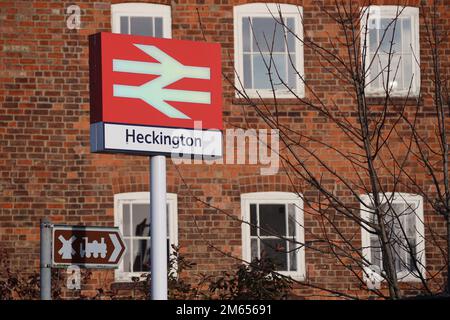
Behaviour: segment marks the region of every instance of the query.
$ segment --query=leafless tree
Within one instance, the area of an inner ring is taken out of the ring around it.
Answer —
[[[386,283],[389,293],[376,289],[370,291],[381,297],[402,298],[402,289],[410,286],[430,295],[445,289],[435,281],[441,274],[441,270],[432,273],[424,267],[425,230],[431,237],[430,244],[438,246],[449,267],[450,221],[450,196],[448,176],[448,155],[449,101],[447,79],[448,66],[441,59],[443,52],[442,44],[446,37],[439,25],[437,5],[433,5],[431,9],[421,8],[432,59],[433,94],[436,136],[434,141],[423,128],[428,118],[422,115],[424,93],[416,94],[414,84],[416,73],[404,82],[403,96],[396,96],[396,86],[401,76],[402,57],[398,55],[396,32],[400,27],[402,14],[406,7],[399,4],[394,17],[383,20],[384,26],[371,30],[370,23],[374,17],[370,1],[317,1],[314,6],[337,28],[325,40],[306,35],[302,38],[286,22],[280,9],[271,13],[274,22],[273,32],[257,36],[250,19],[251,30],[270,82],[271,99],[249,95],[238,72],[233,75],[237,80],[224,72],[225,77],[243,102],[243,113],[256,112],[268,127],[278,130],[282,148],[278,151],[284,171],[292,182],[292,187],[304,200],[304,214],[320,224],[322,232],[314,234],[303,226],[307,240],[304,244],[288,238],[297,248],[304,247],[334,258],[363,285],[373,266],[378,264],[378,273]],[[285,79],[274,58],[273,49],[278,29],[283,30],[285,45],[289,45],[288,37],[292,37],[313,55],[317,57],[318,68],[340,90],[335,99],[313,85],[297,67],[293,58],[288,54],[290,67],[295,71],[296,79],[304,85],[307,94],[303,96]],[[323,120],[326,130],[333,135],[319,137],[302,128],[291,125],[282,119],[283,101],[277,96],[281,89],[289,92],[299,105]],[[419,207],[425,204],[414,205],[406,200],[403,191],[420,195],[436,214],[443,215],[447,222],[447,245],[442,247],[442,235],[426,225]],[[349,234],[347,222],[369,233],[369,243],[364,247],[354,234]],[[411,63],[421,67],[419,53],[410,45]],[[411,276],[420,281],[417,285],[400,284],[402,278]],[[381,89],[375,100],[368,94],[375,81]],[[374,46],[369,37],[370,32],[378,32],[378,41]],[[422,173],[432,181],[432,188],[418,178]],[[407,223],[408,219],[413,219],[419,223]],[[363,253],[370,248],[371,256]],[[216,208],[218,212],[228,214],[223,210]],[[303,196],[314,192],[315,196]]]
[[[438,216],[442,216],[446,222],[446,235],[434,235],[433,241],[440,248],[439,242],[446,242],[442,254],[446,257],[447,281],[445,285],[446,292],[450,293],[450,202],[449,169],[450,100],[448,88],[449,63],[445,53],[445,44],[448,48],[448,32],[439,10],[443,10],[445,2],[433,1],[430,5],[421,4],[421,14],[424,22],[426,50],[430,57],[431,91],[422,93],[432,97],[430,106],[418,106],[413,119],[404,118],[412,133],[412,144],[403,140],[402,142],[411,146],[411,154],[413,159],[422,169],[429,184],[427,188],[420,183],[415,175],[405,173],[407,181],[433,210]],[[420,120],[420,113],[424,114],[430,112],[426,130],[422,129],[418,124]]]

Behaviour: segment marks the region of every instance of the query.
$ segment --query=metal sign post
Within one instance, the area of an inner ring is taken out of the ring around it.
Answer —
[[[41,300],[51,300],[51,238],[52,234],[51,223],[47,218],[43,218],[40,222],[40,296]]]
[[[151,236],[151,294],[152,300],[167,300],[168,283],[167,264],[167,220],[166,197],[166,157],[161,155],[151,157],[150,165],[150,208]]]

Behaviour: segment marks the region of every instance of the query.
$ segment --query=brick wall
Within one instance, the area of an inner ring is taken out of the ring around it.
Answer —
[[[37,271],[39,264],[39,219],[45,216],[58,223],[112,226],[114,222],[113,197],[115,193],[147,191],[149,180],[149,158],[136,156],[91,154],[89,150],[89,111],[88,34],[110,30],[110,1],[76,1],[2,1],[0,8],[0,127],[0,248],[6,248],[11,258],[11,266],[22,271]],[[292,184],[283,170],[273,176],[261,176],[257,165],[181,165],[176,168],[169,160],[168,165],[168,192],[178,193],[178,207],[179,243],[185,256],[198,264],[187,276],[205,272],[213,273],[229,269],[237,262],[224,256],[207,245],[208,241],[224,251],[241,256],[241,231],[239,222],[195,200],[195,196],[227,212],[230,216],[240,217],[240,193],[260,191],[294,191]],[[178,39],[215,41],[222,44],[223,72],[233,78],[233,6],[247,1],[209,0],[176,0],[158,2],[172,6],[172,37]],[[329,121],[304,104],[287,101],[279,109],[280,121],[296,130],[303,130],[316,138],[326,140],[345,151],[353,148],[332,125]],[[337,260],[307,249],[306,256],[307,282],[333,289],[358,293],[360,286],[349,270],[343,268]],[[304,48],[305,74],[309,82],[324,100],[335,99],[342,108],[348,108],[355,101],[348,97],[339,81],[327,78],[320,63],[320,58],[309,49]],[[223,78],[224,98],[223,110],[225,128],[241,127],[246,121],[254,128],[264,128],[265,124],[254,111],[235,99],[231,85]],[[304,34],[325,45],[328,33],[336,31],[336,25],[309,1],[289,1],[285,2],[304,6]],[[425,94],[421,106],[421,125],[424,130],[432,130],[434,126],[430,115],[432,111],[430,55],[421,30],[422,87]],[[80,30],[69,30],[66,26],[66,8],[75,2],[82,10]],[[437,272],[443,265],[442,255],[431,242],[427,244],[427,264],[431,272]],[[84,289],[91,292],[113,280],[113,272],[96,272]],[[336,156],[320,148],[316,151],[332,162],[338,170],[350,178],[354,178],[354,171]],[[444,234],[444,221],[425,207],[425,220],[435,233]],[[322,232],[314,215],[305,214],[306,240]],[[324,292],[298,285],[297,297],[315,296]],[[348,236],[360,234],[360,228],[354,223],[341,218]],[[450,22],[448,5],[441,5],[442,29],[448,29]],[[295,186],[301,186],[305,196],[314,199],[318,193],[296,180]],[[396,4],[397,0],[372,2],[379,4]],[[444,59],[448,64],[449,46],[447,41]],[[428,187],[427,177],[421,175],[423,187]],[[408,1],[410,5],[417,6],[420,1]],[[305,99],[312,99],[311,93],[307,91]],[[205,32],[200,31],[199,16]],[[355,236],[354,241],[358,243],[361,236]],[[334,180],[324,180],[330,185]]]

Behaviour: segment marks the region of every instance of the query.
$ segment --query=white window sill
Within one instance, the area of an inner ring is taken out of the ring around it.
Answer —
[[[146,275],[149,273],[143,272],[141,273],[135,273],[124,275],[119,276],[115,276],[114,280],[115,282],[126,283],[133,282],[132,278],[139,278],[139,281],[142,281],[146,279]]]
[[[420,278],[410,274],[409,275],[405,275],[400,273],[401,274],[397,274],[397,278],[399,283],[421,283],[422,281]],[[382,283],[386,283],[386,280],[384,279],[380,282]],[[365,276],[364,279],[366,281],[368,280]]]
[[[278,271],[278,273],[282,275],[287,277],[291,277],[293,280],[298,281],[304,281],[306,279],[305,275],[297,272],[288,272]]]
[[[407,92],[401,91],[403,92],[393,92],[389,93],[389,97],[394,98],[402,98],[415,99],[419,98],[419,93],[417,92]],[[369,98],[385,98],[386,96],[386,92],[384,91],[369,91],[365,90],[365,96]]]
[[[406,276],[401,276],[403,275],[399,274],[397,276],[398,281],[404,283],[402,282],[406,282],[419,283],[423,281],[418,277],[410,274]]]
[[[258,99],[270,99],[274,100],[274,95],[276,99],[292,99],[305,98],[305,93],[299,90],[293,90],[294,93],[283,91],[277,91],[273,92],[271,91],[267,91],[253,90],[248,89],[240,91],[244,94],[235,93],[235,99],[246,100],[247,97],[253,100]]]

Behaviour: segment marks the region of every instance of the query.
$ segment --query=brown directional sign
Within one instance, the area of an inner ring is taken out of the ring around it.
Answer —
[[[126,249],[123,239],[118,228],[91,227],[77,226],[57,226],[53,226],[52,247],[52,266],[57,267],[61,267],[75,265],[92,268],[116,268],[118,265]]]

